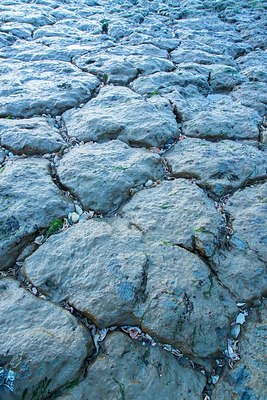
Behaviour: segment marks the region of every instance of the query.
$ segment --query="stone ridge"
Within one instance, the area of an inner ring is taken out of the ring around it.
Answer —
[[[264,380],[264,337],[266,333],[265,297],[266,292],[267,107],[266,2],[261,0],[69,0],[7,0],[0,3],[0,391],[13,391],[13,384],[3,387],[5,377],[10,369],[15,375],[14,394],[18,400],[158,400],[265,400],[267,396]]]

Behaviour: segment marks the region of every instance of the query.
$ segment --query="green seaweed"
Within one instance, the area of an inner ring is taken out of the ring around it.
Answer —
[[[47,230],[45,234],[46,239],[47,238],[56,233],[63,227],[63,223],[61,219],[57,218],[55,219],[54,219]]]

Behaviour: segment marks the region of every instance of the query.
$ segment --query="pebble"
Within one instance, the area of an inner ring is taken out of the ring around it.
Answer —
[[[68,214],[68,218],[71,222],[75,223],[78,222],[80,217],[78,213],[74,212]]]
[[[145,184],[145,187],[149,188],[150,187],[153,185],[153,181],[152,180],[148,180]]]

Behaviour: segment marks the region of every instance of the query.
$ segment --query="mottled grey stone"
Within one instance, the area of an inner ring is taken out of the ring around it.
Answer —
[[[195,184],[183,179],[178,179],[174,181],[165,181],[156,187],[137,193],[122,209],[122,215],[132,224],[145,233],[145,236],[148,242],[166,244],[179,245],[191,250],[197,249],[203,255],[208,257],[212,256],[220,242],[224,240],[224,220],[217,212],[213,203],[199,187]]]
[[[267,355],[265,341],[266,343],[266,332],[267,328],[266,321],[267,316],[266,311],[266,301],[264,301],[261,307],[250,311],[250,315],[244,329],[244,333],[239,343],[241,360],[232,370],[228,369],[221,380],[217,384],[213,393],[216,400],[233,400],[238,399],[265,400],[267,396],[266,377],[266,359]]]
[[[129,400],[133,400],[144,397],[144,392],[146,400],[153,400],[159,398],[170,400],[175,398],[193,400],[200,398],[205,384],[205,378],[200,374],[191,369],[180,366],[178,360],[171,354],[157,347],[152,348],[148,345],[144,346],[137,342],[132,340],[121,333],[112,333],[106,340],[104,352],[88,369],[88,377],[75,388],[66,391],[58,400],[87,400],[92,396],[100,400],[111,399],[118,400],[124,398]]]
[[[83,70],[95,74],[103,79],[108,83],[112,83],[116,85],[127,85],[140,74],[150,74],[161,71],[171,71],[174,69],[174,65],[169,61],[162,58],[158,58],[154,57],[133,55],[133,56],[107,54],[97,54],[93,56],[89,54],[80,56],[74,59],[74,63]]]
[[[117,138],[130,144],[141,146],[160,146],[165,143],[168,139],[177,137],[178,133],[178,127],[170,105],[168,101],[163,99],[157,103],[147,102],[140,96],[129,89],[124,87],[107,87],[102,89],[96,98],[88,102],[83,108],[76,110],[71,110],[63,114],[63,119],[68,130],[69,135],[73,136],[82,141],[104,141]]]
[[[32,240],[35,234],[40,230],[49,226],[53,220],[67,215],[72,209],[71,205],[54,184],[49,174],[49,163],[43,159],[20,159],[6,164],[0,175],[0,269],[5,269],[13,265],[20,252],[27,243]]]
[[[232,219],[231,225],[234,232],[230,238],[229,245],[227,249],[222,248],[214,258],[215,265],[214,266],[222,282],[229,287],[239,300],[250,299],[264,295],[267,289],[266,272],[266,264],[267,260],[266,247],[267,242],[266,225],[266,215],[267,183],[261,184],[260,183],[237,192],[230,198],[226,204],[225,209]]]
[[[92,353],[93,347],[90,336],[84,327],[78,324],[76,319],[66,311],[48,302],[36,298],[25,289],[20,287],[18,282],[6,278],[0,280],[1,301],[0,306],[0,322],[1,326],[0,335],[0,354],[1,366],[12,369],[15,374],[15,392],[19,398],[28,399],[38,398],[38,400],[45,399],[52,392],[76,379],[88,353]]]
[[[170,166],[173,176],[181,178],[194,178],[199,186],[210,192],[214,198],[218,198],[234,191],[246,184],[255,180],[267,178],[267,161],[264,153],[251,146],[237,143],[230,141],[223,141],[216,143],[212,143],[204,140],[196,139],[186,139],[178,142],[168,154],[166,158]]]
[[[164,172],[159,155],[152,153],[145,149],[136,149],[130,148],[126,143],[116,140],[101,144],[87,144],[71,149],[69,153],[64,156],[59,165],[58,172],[60,182],[79,198],[81,202],[86,209],[91,209],[99,213],[105,213],[116,210],[122,203],[130,197],[131,193],[131,189],[138,188],[149,180],[156,180],[163,177]]]
[[[197,113],[188,122],[187,120],[183,126],[183,131],[188,136],[211,140],[226,139],[242,140],[251,139],[257,140],[259,133],[259,126],[261,122],[261,118],[257,112],[248,108],[235,103],[230,103],[226,102],[218,103],[214,108]]]
[[[130,324],[137,323],[137,319],[133,314],[133,308],[137,298],[137,294],[142,284],[142,279],[147,259],[145,252],[142,248],[141,234],[124,226],[118,227],[99,221],[91,220],[76,225],[58,235],[51,236],[36,252],[25,261],[25,270],[30,279],[56,302],[67,300],[81,311],[85,313],[101,327],[110,326],[116,324]],[[42,263],[38,262],[42,257]]]
[[[58,151],[66,143],[55,127],[52,118],[50,121],[44,118],[36,117],[29,119],[15,120],[7,119],[0,119],[0,143],[15,154],[25,154],[29,155],[51,153]]]
[[[4,60],[0,65],[1,78],[0,81],[0,117],[12,116],[18,118],[22,118],[49,113],[54,116],[58,115],[68,109],[76,106],[89,100],[92,96],[99,83],[98,79],[91,75],[82,72],[75,67],[68,63],[57,61],[46,61],[38,62],[36,61],[24,63],[17,61]],[[14,73],[16,77],[14,80]]]
[[[224,344],[228,327],[228,319],[236,310],[235,304],[227,292],[219,286],[208,267],[196,255],[167,243],[152,245],[143,241],[141,233],[133,226],[131,230],[124,224],[90,221],[75,226],[63,233],[50,238],[31,256],[26,259],[24,268],[33,283],[56,302],[67,300],[77,308],[86,314],[101,327],[116,325],[139,324],[146,331],[166,342],[179,346],[184,351],[198,357],[205,357],[221,348]],[[59,266],[58,257],[61,261]]]

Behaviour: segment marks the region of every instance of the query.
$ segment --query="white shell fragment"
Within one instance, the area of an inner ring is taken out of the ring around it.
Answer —
[[[240,324],[240,325],[244,324],[246,317],[247,315],[248,317],[248,313],[245,311],[243,312],[238,314],[238,315],[236,319],[236,324]]]
[[[211,377],[211,380],[214,385],[219,381],[219,376],[217,375],[215,375]]]
[[[75,223],[78,222],[80,217],[78,213],[74,212],[68,214],[68,218],[71,222]]]
[[[80,216],[84,213],[83,212],[82,208],[78,205],[75,204],[75,209],[76,213]]]
[[[34,241],[35,244],[39,245],[43,244],[45,237],[44,239],[44,235],[42,235],[37,237],[36,237]]]
[[[142,332],[140,328],[136,327],[125,326],[121,328],[125,333],[129,334],[132,339],[137,339],[137,338],[141,333],[142,335]]]
[[[237,324],[233,326],[231,330],[231,336],[236,339],[237,339],[240,333],[241,329],[239,324]]]

